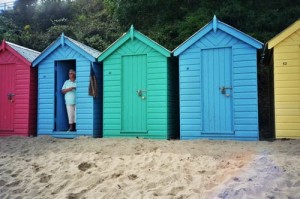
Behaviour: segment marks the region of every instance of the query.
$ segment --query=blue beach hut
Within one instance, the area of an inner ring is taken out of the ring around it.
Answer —
[[[37,131],[37,135],[46,135],[63,138],[73,138],[79,136],[83,136],[102,137],[102,68],[99,63],[96,62],[96,58],[102,53],[89,47],[62,34],[62,35],[42,52],[34,61],[32,65],[38,68],[38,108]],[[68,119],[65,104],[64,97],[61,91],[64,81],[68,79],[68,72],[70,68],[76,70],[76,132],[67,132],[68,128]],[[89,86],[91,75],[95,75],[97,82],[97,86],[99,90],[98,96],[94,97],[89,95]]]
[[[258,104],[257,73],[257,49],[261,49],[263,44],[250,36],[220,21],[215,16],[213,20],[193,35],[179,46],[173,51],[174,55],[179,57],[180,101],[180,135],[181,139],[197,139],[201,138],[208,139],[254,140],[258,140],[259,136],[258,119]]]

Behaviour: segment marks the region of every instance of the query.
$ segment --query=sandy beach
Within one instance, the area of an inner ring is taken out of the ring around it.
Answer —
[[[271,142],[263,141],[255,142],[222,141],[200,140],[186,141],[176,140],[172,141],[162,140],[130,139],[96,139],[85,137],[73,139],[59,139],[44,136],[32,138],[12,137],[0,138],[0,199],[16,198],[21,199],[44,198],[72,199],[87,198],[242,198],[295,199],[300,198],[300,140],[279,140]]]

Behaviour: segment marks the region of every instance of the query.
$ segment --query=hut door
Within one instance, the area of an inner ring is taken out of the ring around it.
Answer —
[[[56,93],[55,102],[55,131],[67,131],[69,127],[68,120],[65,103],[64,96],[61,91],[63,85],[65,81],[69,79],[68,73],[70,68],[71,69],[75,69],[75,63],[77,63],[73,60],[69,61],[56,61],[55,67],[56,69],[56,78],[55,95]]]
[[[0,65],[0,87],[1,85],[0,92],[0,131],[11,131],[13,130],[14,118],[14,111],[15,91],[15,69],[14,65]]]
[[[126,56],[122,57],[122,110],[122,128],[121,132],[128,133],[147,133],[147,114],[146,116],[147,108],[147,64],[146,55],[136,55],[134,56]]]
[[[208,49],[202,50],[202,74],[203,118],[203,134],[233,134],[232,119],[232,82],[231,78],[232,74],[231,70],[232,64],[232,57],[231,48],[218,48],[214,49]]]

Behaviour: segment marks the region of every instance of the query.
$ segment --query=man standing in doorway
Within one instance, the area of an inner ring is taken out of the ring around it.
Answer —
[[[76,74],[75,70],[71,69],[69,71],[69,79],[65,81],[65,82],[62,88],[62,92],[65,96],[65,101],[68,117],[69,124],[69,128],[68,132],[72,131],[76,131]]]

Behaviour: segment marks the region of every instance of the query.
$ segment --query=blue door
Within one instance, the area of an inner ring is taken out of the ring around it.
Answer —
[[[55,95],[56,93],[55,102],[55,128],[56,126],[55,131],[66,131],[69,129],[68,118],[65,104],[64,95],[61,91],[63,85],[65,81],[69,79],[69,74],[68,76],[69,69],[75,69],[76,62],[73,60],[69,61],[57,61],[56,64],[56,84]]]
[[[231,48],[215,48],[213,49],[205,49],[201,51],[202,69],[202,84],[203,118],[203,130],[202,134],[233,134],[232,113],[232,57]]]

